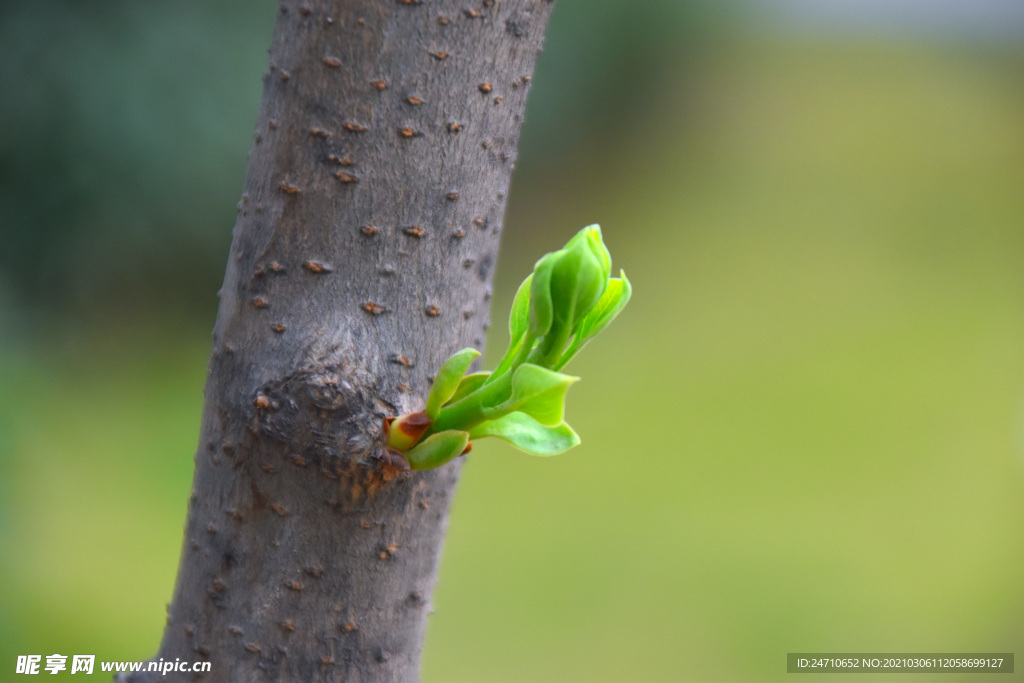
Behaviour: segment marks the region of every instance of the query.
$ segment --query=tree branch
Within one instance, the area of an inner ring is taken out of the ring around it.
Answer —
[[[455,349],[482,345],[499,234],[529,81],[551,7],[547,0],[488,0],[470,5],[447,0],[296,0],[280,5],[256,134],[224,282],[214,338],[194,483],[178,578],[160,653],[164,661],[210,659],[215,680],[415,680],[450,498],[460,469],[458,462],[430,472],[403,472],[389,464],[383,445],[382,418],[423,408],[431,374]],[[124,680],[153,681],[159,676],[141,673]]]

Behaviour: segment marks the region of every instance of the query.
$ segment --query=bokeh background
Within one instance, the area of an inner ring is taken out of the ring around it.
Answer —
[[[861,0],[689,1],[559,0],[534,80],[500,260],[488,357],[501,354],[505,314],[516,285],[536,259],[588,223],[601,222],[614,259],[634,281],[634,299],[620,319],[569,368],[584,380],[571,394],[568,415],[584,444],[563,457],[539,460],[492,442],[473,450],[455,501],[424,658],[424,681],[572,681],[783,680],[787,651],[1024,652],[1024,6],[1012,0]],[[157,647],[178,561],[216,299],[258,105],[276,2],[244,0],[39,0],[0,6],[0,487],[0,670],[12,674],[16,654],[93,653],[100,659],[145,659]]]

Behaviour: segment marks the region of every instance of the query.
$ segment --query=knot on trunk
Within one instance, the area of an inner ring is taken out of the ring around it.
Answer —
[[[249,432],[255,438],[286,446],[288,463],[331,478],[360,480],[381,479],[383,484],[398,475],[385,446],[386,436],[383,428],[385,416],[374,389],[365,386],[332,364],[319,367],[302,369],[259,386],[252,400]]]

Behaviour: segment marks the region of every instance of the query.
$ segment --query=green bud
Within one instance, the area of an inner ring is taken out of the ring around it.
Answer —
[[[630,299],[631,287],[623,272],[620,278],[610,278],[611,258],[596,224],[579,231],[564,247],[541,258],[519,288],[513,303],[509,322],[510,346],[493,372],[464,375],[479,352],[465,348],[448,359],[437,373],[423,412],[388,419],[388,447],[402,452],[412,469],[431,469],[442,465],[468,451],[474,438],[497,437],[524,451],[540,455],[556,455],[580,443],[578,435],[564,422],[565,400],[568,388],[579,379],[558,372],[577,352],[616,317]]]
[[[421,411],[404,415],[387,423],[387,442],[390,447],[399,451],[405,451],[414,446],[431,427],[432,421],[425,412]]]
[[[566,247],[545,257],[538,265],[531,291],[532,304],[538,301],[544,293],[538,290],[545,285],[550,302],[551,322],[538,337],[543,336],[536,352],[529,360],[548,367],[558,360],[575,327],[599,301],[608,284],[611,260],[607,250],[602,241],[599,227],[595,225],[583,229],[567,243]],[[546,317],[547,311],[539,308],[536,316],[538,320]],[[547,299],[541,304],[547,309]]]
[[[611,271],[611,258],[610,253],[603,241],[601,230],[599,224],[593,224],[581,230],[563,248],[567,250],[573,248],[577,242],[583,241],[587,242],[591,251],[599,261],[607,279]]]
[[[597,231],[597,247],[592,238],[594,232],[592,228],[586,228],[562,250],[562,255],[553,269],[551,280],[551,289],[554,306],[554,324],[562,325],[571,330],[589,311],[598,301],[606,288],[609,277],[610,260],[603,257],[608,254],[600,242],[600,233]]]

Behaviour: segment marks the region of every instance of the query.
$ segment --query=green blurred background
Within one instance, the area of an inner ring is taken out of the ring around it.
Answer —
[[[588,223],[600,222],[613,255],[635,284],[627,312],[569,368],[584,379],[570,397],[569,416],[584,445],[557,459],[535,459],[490,442],[473,450],[455,501],[424,658],[425,681],[579,681],[782,680],[788,651],[1013,652],[1024,656],[1024,53],[1023,6],[1001,0],[794,0],[734,2],[559,0],[534,80],[498,271],[489,358],[503,350],[503,323],[515,286],[536,259]],[[177,566],[216,300],[257,108],[276,3],[246,0],[38,1],[0,7],[0,476],[0,669],[8,679],[17,654],[92,653],[99,659],[145,659],[158,644]]]

